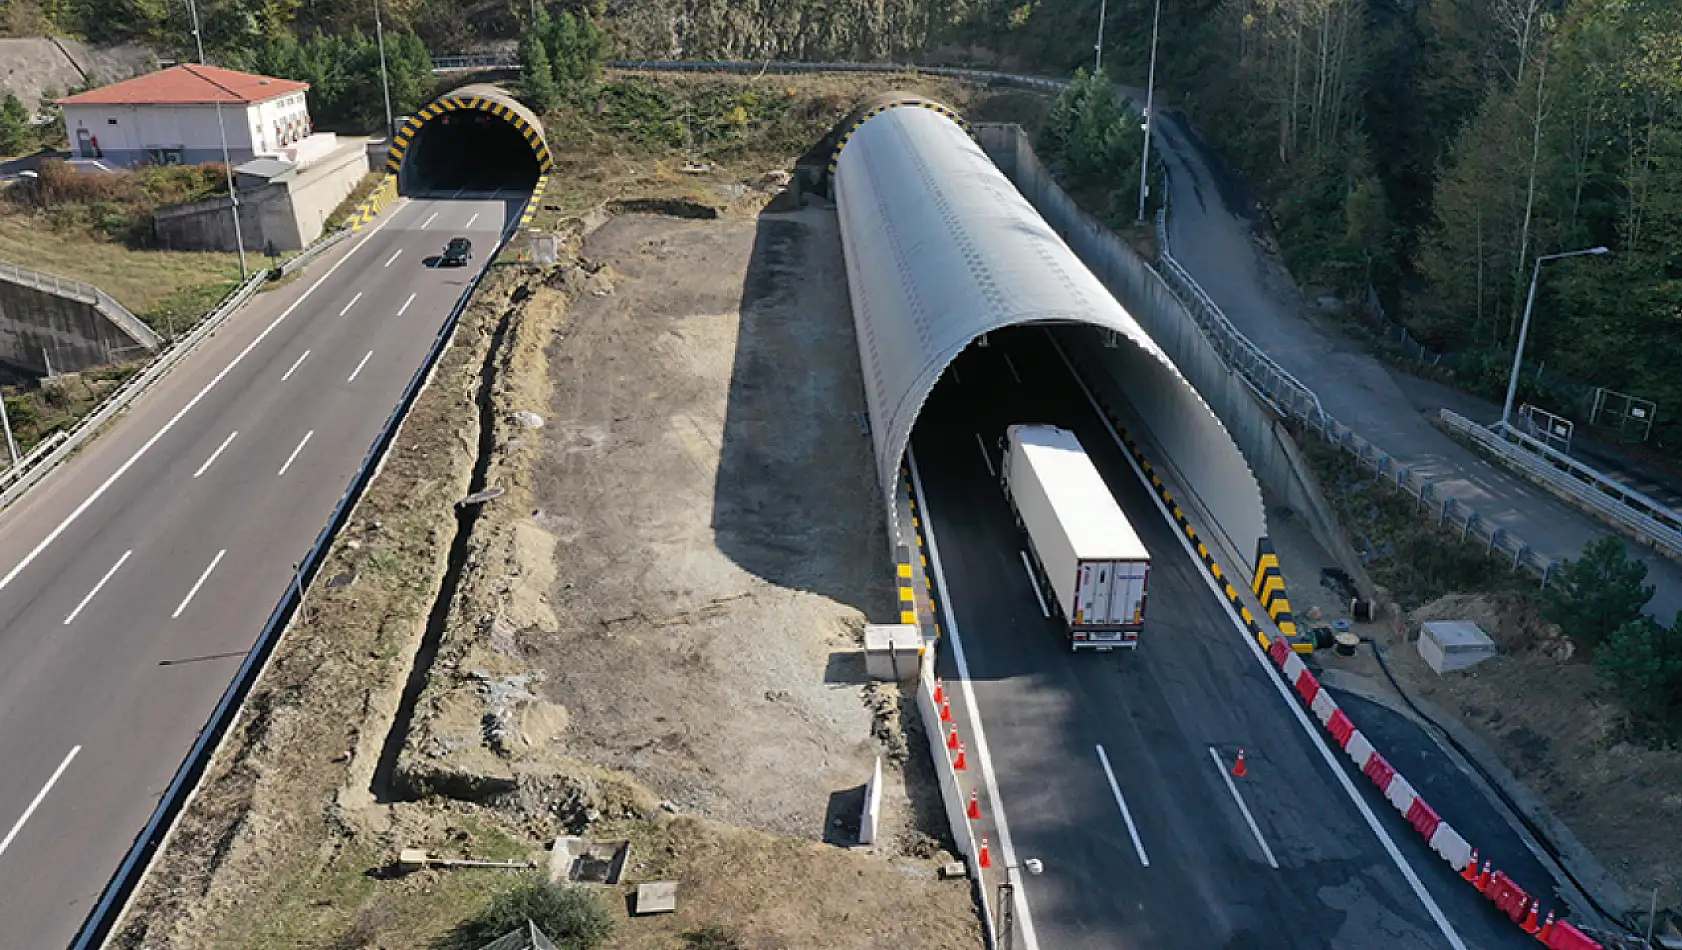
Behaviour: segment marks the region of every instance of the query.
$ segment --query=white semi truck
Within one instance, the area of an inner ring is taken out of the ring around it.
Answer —
[[[1136,648],[1144,618],[1150,562],[1150,555],[1073,432],[1056,426],[1019,424],[1007,427],[1001,478],[1004,490],[1028,539],[1032,569],[1049,611],[1061,619],[1072,651]]]

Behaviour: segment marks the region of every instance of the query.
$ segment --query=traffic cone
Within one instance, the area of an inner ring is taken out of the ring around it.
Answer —
[[[940,721],[948,723],[953,722],[949,702],[942,701],[940,709]]]
[[[1543,925],[1537,935],[1538,939],[1545,943],[1551,937],[1555,919],[1554,911],[1550,910]]]
[[[963,744],[960,740],[958,747],[956,757],[953,763],[953,769],[960,772],[967,770],[967,763]]]
[[[934,703],[943,703],[947,700],[944,694],[943,680],[936,676],[933,694]]]
[[[1523,929],[1528,933],[1532,935],[1538,934],[1541,929],[1539,921],[1539,900],[1532,900],[1530,906],[1527,918],[1522,925]]]
[[[1461,874],[1462,878],[1469,883],[1476,884],[1478,879],[1479,855],[1477,849],[1473,848],[1471,854],[1469,862]]]
[[[946,745],[949,750],[957,750],[960,744],[958,732],[954,724],[950,730]]]
[[[1492,878],[1492,873],[1491,862],[1486,860],[1483,865],[1482,870],[1477,881],[1476,887],[1480,893],[1487,894]]]
[[[979,868],[988,869],[993,866],[990,854],[990,849],[987,836],[982,836],[978,857]]]
[[[1247,767],[1243,748],[1240,747],[1235,764],[1232,770],[1232,775],[1236,777],[1242,778],[1247,775]]]
[[[967,817],[972,820],[979,820],[981,816],[978,797],[978,790],[972,789],[972,793],[967,810]],[[1534,909],[1532,915],[1534,918]]]

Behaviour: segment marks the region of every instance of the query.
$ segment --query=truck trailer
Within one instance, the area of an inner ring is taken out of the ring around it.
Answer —
[[[1000,482],[1029,543],[1028,552],[1048,612],[1056,614],[1072,651],[1136,648],[1144,619],[1150,563],[1148,551],[1073,432],[1053,425],[1018,424],[1007,427]]]

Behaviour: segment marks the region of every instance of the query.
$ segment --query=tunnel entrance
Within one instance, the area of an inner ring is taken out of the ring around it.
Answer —
[[[504,91],[494,86],[469,86],[441,98],[407,120],[394,139],[387,169],[398,176],[399,191],[406,194],[442,191],[511,189],[528,191],[551,164],[539,120]]]

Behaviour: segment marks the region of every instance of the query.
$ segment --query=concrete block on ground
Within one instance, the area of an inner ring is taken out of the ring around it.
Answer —
[[[871,778],[866,787],[860,823],[859,840],[860,844],[869,845],[876,842],[880,820],[883,776],[882,772],[881,757],[876,756]]]
[[[1422,625],[1417,644],[1418,653],[1432,669],[1439,674],[1464,669],[1495,656],[1497,652],[1492,640],[1477,624],[1467,621],[1430,621]]]
[[[672,881],[639,884],[636,893],[636,914],[640,915],[675,912],[676,907],[676,896],[677,882]]]
[[[864,648],[867,674],[872,679],[882,681],[911,681],[919,671],[924,638],[916,625],[866,625],[864,632]]]

